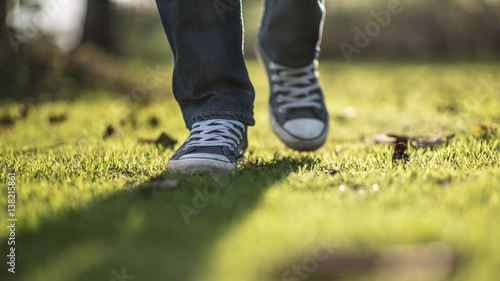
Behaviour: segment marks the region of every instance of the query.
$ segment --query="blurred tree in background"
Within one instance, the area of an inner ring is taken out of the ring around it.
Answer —
[[[402,13],[392,15],[386,27],[381,27],[379,34],[371,39],[370,43],[356,57],[402,59],[480,59],[497,58],[500,53],[500,0],[422,0],[420,1],[401,1]],[[372,21],[377,21],[373,15],[386,9],[388,1],[371,1],[367,5],[366,1],[352,0],[350,5],[340,5],[335,0],[327,1],[327,8],[328,14],[325,24],[322,48],[324,57],[344,58],[339,46],[343,42],[353,44],[356,26],[364,31],[367,24]],[[358,3],[365,3],[365,4],[354,5]]]
[[[7,7],[7,1],[2,1],[2,3],[0,5],[0,28],[2,29],[1,34],[4,35],[3,29],[5,28],[6,19]]]
[[[500,54],[500,0],[400,0],[402,12],[391,16],[389,23],[381,28],[379,32],[362,51],[352,58],[389,59],[484,59],[498,58]],[[150,61],[167,60],[171,55],[153,0],[137,9],[121,5],[116,5],[115,22],[116,39],[120,53],[126,56],[139,57]],[[343,42],[352,44],[356,34],[354,27],[364,30],[367,24],[376,20],[372,14],[386,9],[390,0],[352,0],[348,1],[326,0],[327,11],[322,44],[322,58],[346,60],[340,46]],[[254,57],[253,43],[257,35],[258,22],[263,0],[243,0],[245,27],[245,52],[248,57]]]
[[[114,12],[110,0],[87,0],[87,10],[83,30],[82,43],[91,43],[110,52],[117,52],[117,46],[115,38],[114,19]]]
[[[57,16],[69,2],[58,3],[54,6],[45,7],[43,2],[33,0],[15,1],[3,1],[4,15],[1,24],[2,36],[0,46],[0,83],[2,87],[0,98],[14,99],[35,102],[64,98],[72,98],[84,88],[105,88],[115,91],[128,91],[136,84],[124,73],[119,59],[114,55],[119,51],[115,40],[114,17],[114,8],[110,0],[86,0],[87,13],[81,27],[82,35],[79,44],[72,50],[63,50],[55,43],[54,34],[47,33],[41,26]],[[11,11],[11,18],[18,15],[12,15],[12,10],[16,7],[20,10],[24,8],[25,26],[6,26],[6,19]]]

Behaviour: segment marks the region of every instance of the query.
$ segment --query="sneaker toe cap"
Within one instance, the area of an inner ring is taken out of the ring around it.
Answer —
[[[300,138],[306,140],[311,140],[316,139],[321,136],[324,131],[326,124],[320,120],[307,118],[301,118],[299,119],[294,119],[286,122],[283,126],[289,133],[295,137]]]
[[[215,154],[209,153],[194,153],[190,154],[187,154],[180,157],[179,160],[185,160],[212,161],[219,161],[223,162],[230,163],[230,161],[226,156],[222,155]]]

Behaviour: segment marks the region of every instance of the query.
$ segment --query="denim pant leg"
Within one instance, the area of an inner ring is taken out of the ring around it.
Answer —
[[[254,125],[253,113],[254,91],[247,72],[244,60],[242,47],[243,37],[243,25],[241,11],[241,4],[239,0],[156,0],[161,19],[174,56],[173,87],[174,96],[180,105],[187,128],[190,129],[195,122],[221,118],[237,120],[249,125]]]
[[[259,43],[262,48],[273,61],[284,66],[295,67],[302,67],[310,64],[316,58],[319,53],[319,48],[325,13],[324,0],[266,0],[259,35]]]

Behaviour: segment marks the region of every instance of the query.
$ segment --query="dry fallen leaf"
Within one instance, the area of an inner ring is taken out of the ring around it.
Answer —
[[[0,118],[0,131],[9,129],[15,124],[15,120],[9,115],[6,115]]]
[[[50,115],[49,118],[49,122],[53,124],[61,123],[67,120],[67,114],[63,113],[64,114]]]
[[[168,135],[166,133],[162,132],[158,139],[154,139],[142,138],[138,140],[139,143],[144,144],[154,144],[161,145],[166,148],[170,148],[174,146],[177,142],[178,141],[172,138]]]
[[[171,147],[173,147],[177,142],[177,141],[169,136],[165,133],[162,133],[158,139],[157,138],[156,143],[161,145],[166,148]]]
[[[420,148],[425,148],[432,145],[438,144],[442,144],[446,142],[455,136],[455,134],[450,134],[450,135],[443,137],[423,137],[415,136],[417,137],[412,137],[410,142],[413,147]]]
[[[329,170],[323,170],[323,172],[329,174],[333,176],[334,175],[335,175],[340,172],[349,172],[349,170],[345,168],[341,167],[335,167]]]
[[[416,148],[425,148],[429,146],[438,144],[442,144],[446,142],[451,138],[455,136],[455,134],[451,134],[447,136],[443,137],[427,137],[417,136],[411,137],[403,135],[389,134],[381,133],[371,136],[365,137],[364,140],[365,142],[373,141],[380,144],[389,143],[408,143],[408,140],[412,146]]]
[[[472,127],[472,131],[475,136],[480,137],[487,137],[496,133],[497,128],[497,124],[492,123],[488,122],[481,122]]]
[[[393,163],[398,160],[403,160],[403,163],[407,163],[409,159],[409,155],[405,153],[407,149],[407,147],[406,145],[402,143],[399,143],[395,145],[395,150],[393,155],[392,160]]]
[[[159,125],[159,121],[157,117],[156,116],[152,116],[148,121],[149,125],[152,127],[157,127]]]
[[[105,139],[112,136],[116,133],[116,130],[112,125],[108,125],[103,135],[103,139]]]
[[[375,135],[366,137],[364,139],[365,142],[374,141],[379,144],[388,143],[393,143],[406,142],[410,139],[409,138],[408,136],[392,134],[390,134],[380,133]]]
[[[456,113],[462,110],[462,106],[458,103],[450,103],[452,104],[442,105],[438,106],[437,109],[440,112]]]

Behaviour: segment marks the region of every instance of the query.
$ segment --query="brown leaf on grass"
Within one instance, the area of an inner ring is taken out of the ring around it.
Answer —
[[[406,142],[410,139],[408,136],[402,135],[390,134],[380,133],[375,135],[366,137],[364,139],[365,142],[374,141],[377,143],[381,144],[386,143],[393,143]]]
[[[345,168],[341,167],[334,167],[334,168],[326,170],[323,170],[324,173],[329,174],[332,176],[333,176],[340,172],[349,172],[349,170]]]
[[[152,116],[148,121],[149,125],[152,127],[157,127],[159,124],[159,120],[156,116]]]
[[[172,148],[177,142],[178,141],[172,138],[167,134],[163,132],[162,132],[158,139],[154,139],[142,138],[138,140],[139,143],[144,144],[152,144],[161,145],[166,148]]]
[[[166,148],[173,147],[177,142],[178,141],[172,138],[168,135],[166,133],[162,133],[158,139],[157,138],[156,143],[161,145]]]
[[[273,272],[273,276],[284,277],[292,279],[302,273],[291,269],[293,268],[303,269],[304,263],[310,264],[308,260],[314,260],[316,265],[315,270],[306,272],[312,277],[348,278],[371,277],[384,277],[391,280],[444,280],[453,273],[453,271],[459,264],[460,259],[458,254],[447,244],[443,242],[432,242],[430,243],[399,245],[392,246],[378,250],[370,250],[366,249],[356,250],[352,250],[340,249],[336,246],[328,245],[322,245],[321,251],[325,254],[319,260],[317,257],[318,250],[311,251],[309,255],[297,259]],[[414,278],[407,278],[410,276]]]
[[[111,125],[108,125],[103,135],[103,139],[105,139],[112,136],[116,133],[116,129]]]
[[[407,146],[406,145],[402,143],[399,143],[395,145],[395,150],[393,155],[392,160],[393,163],[398,160],[403,160],[403,163],[407,163],[409,159],[409,155],[404,152],[407,150]]]
[[[393,144],[402,143],[406,143],[410,142],[411,145],[416,148],[425,148],[431,146],[431,145],[442,144],[446,142],[451,138],[455,136],[455,134],[451,134],[447,136],[443,137],[428,137],[416,136],[410,137],[405,135],[401,135],[380,133],[372,136],[365,137],[364,140],[365,142],[373,141],[380,144],[389,143],[395,143]]]
[[[440,112],[457,113],[463,109],[459,103],[450,103],[452,104],[442,105],[438,106],[437,109]]]
[[[492,123],[488,122],[481,122],[472,127],[472,131],[475,136],[480,137],[487,137],[492,135],[496,133],[497,128],[497,124]]]
[[[58,114],[52,115],[49,116],[49,122],[52,124],[56,124],[64,122],[67,120],[67,114],[63,113],[62,114]]]
[[[429,146],[438,144],[442,144],[446,142],[455,136],[455,134],[450,134],[450,135],[443,137],[421,137],[417,136],[411,138],[411,142],[410,142],[413,147],[420,148],[425,148]]]
[[[15,120],[9,115],[6,115],[0,118],[0,131],[4,130],[8,130],[9,129],[15,124]]]

